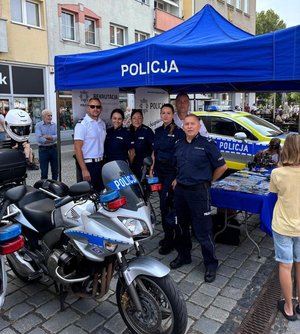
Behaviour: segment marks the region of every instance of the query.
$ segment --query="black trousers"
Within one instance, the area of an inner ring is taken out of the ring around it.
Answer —
[[[87,168],[90,174],[91,178],[90,184],[92,185],[93,189],[100,192],[104,189],[104,185],[102,181],[102,173],[103,161],[99,161],[101,162],[96,162],[86,163]],[[82,173],[81,169],[79,165],[76,160],[76,172],[77,182],[79,182],[83,181]]]
[[[190,224],[191,224],[196,237],[200,244],[205,267],[214,270],[218,267],[218,261],[215,254],[215,244],[213,236],[211,213],[211,207],[210,188],[208,184],[204,183],[196,186],[184,187],[178,184],[175,189],[175,206],[176,210],[178,227],[175,239],[175,247],[181,257],[186,258],[190,258],[191,254],[192,245],[190,233]]]

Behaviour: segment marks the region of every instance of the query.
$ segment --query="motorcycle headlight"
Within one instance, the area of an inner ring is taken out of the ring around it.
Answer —
[[[126,227],[132,234],[135,237],[139,237],[144,238],[150,236],[150,231],[146,223],[142,220],[131,218],[122,217],[118,217],[118,218]]]

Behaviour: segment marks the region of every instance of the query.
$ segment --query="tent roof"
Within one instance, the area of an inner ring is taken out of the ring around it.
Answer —
[[[194,92],[263,91],[300,91],[300,26],[290,28],[259,36],[253,36],[231,24],[208,4],[203,9],[188,20],[176,27],[160,35],[141,42],[110,50],[79,54],[59,56],[55,56],[55,80],[56,90],[70,90],[117,87],[127,89],[136,87],[147,86],[161,87],[174,94],[179,91]]]

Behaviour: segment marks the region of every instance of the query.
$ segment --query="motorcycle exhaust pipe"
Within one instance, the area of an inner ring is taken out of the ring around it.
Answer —
[[[58,272],[60,268],[61,267],[56,267],[55,272],[55,278],[61,283],[67,285],[67,284],[71,284],[85,281],[85,280],[89,279],[89,275],[84,277],[78,278],[68,279],[70,278],[64,277]]]

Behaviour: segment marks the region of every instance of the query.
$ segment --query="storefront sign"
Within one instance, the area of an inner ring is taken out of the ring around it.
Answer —
[[[16,66],[12,66],[12,70],[13,86],[14,94],[23,94],[40,95],[44,95],[44,77],[42,68],[35,68]]]
[[[9,70],[9,66],[5,65],[0,65],[0,94],[10,94],[10,83]]]

